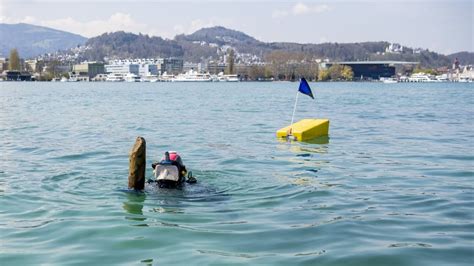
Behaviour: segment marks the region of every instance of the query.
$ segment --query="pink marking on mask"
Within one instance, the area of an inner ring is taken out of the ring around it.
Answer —
[[[179,158],[179,155],[176,153],[170,153],[170,160],[175,161]]]

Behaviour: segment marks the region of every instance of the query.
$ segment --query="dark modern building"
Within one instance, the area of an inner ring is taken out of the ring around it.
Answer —
[[[6,71],[6,80],[9,81],[30,81],[32,80],[32,76],[31,73],[27,72],[23,72],[12,70],[8,71]]]
[[[164,58],[166,59],[161,59],[163,60],[161,64],[161,73],[167,72],[169,74],[178,74],[182,72],[183,70],[183,63],[184,65],[183,59],[179,58]]]
[[[354,79],[357,80],[378,79],[384,77],[391,77],[395,76],[396,72],[395,70],[397,65],[415,65],[419,63],[415,62],[392,61],[345,61],[341,62],[336,62],[326,63],[326,67],[330,67],[334,64],[344,65],[351,67],[354,74]]]
[[[77,64],[73,66],[73,70],[74,74],[82,76],[88,76],[89,80],[93,78],[99,74],[104,74],[105,72],[105,68],[104,63],[98,62],[85,62],[87,63]]]
[[[212,74],[217,74],[221,72],[225,72],[226,66],[228,66],[224,63],[220,63],[215,61],[210,61],[207,65],[207,71]]]

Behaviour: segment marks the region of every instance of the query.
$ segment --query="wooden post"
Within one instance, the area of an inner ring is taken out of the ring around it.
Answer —
[[[144,137],[137,137],[134,145],[129,155],[129,168],[128,185],[129,189],[142,190],[144,189],[145,181],[146,157],[146,143]]]

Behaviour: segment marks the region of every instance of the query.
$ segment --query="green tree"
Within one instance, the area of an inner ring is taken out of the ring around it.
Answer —
[[[330,79],[333,80],[337,81],[338,80],[344,80],[348,81],[353,79],[353,76],[354,74],[351,68],[352,67],[337,64],[333,64],[327,71],[329,72]]]
[[[9,64],[9,70],[21,70],[20,67],[20,59],[19,54],[16,48],[15,48],[10,51]]]
[[[436,69],[424,68],[423,68],[418,67],[413,70],[413,73],[425,73],[431,75],[437,75],[439,74],[437,70]]]
[[[353,80],[354,74],[351,67],[347,66],[343,66],[342,72],[341,73],[342,79],[348,81]]]
[[[226,70],[227,74],[234,74],[234,65],[235,61],[234,56],[234,50],[232,49],[228,49],[227,62],[227,68]]]
[[[328,70],[330,77],[330,79],[335,81],[336,80],[341,80],[342,78],[342,74],[343,66],[338,64],[333,64]]]
[[[319,69],[318,77],[318,81],[326,81],[330,79],[330,74],[328,70],[326,69],[321,69],[320,71]]]

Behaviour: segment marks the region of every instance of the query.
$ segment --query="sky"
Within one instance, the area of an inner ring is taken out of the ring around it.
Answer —
[[[177,0],[50,0],[0,0],[0,23],[27,23],[49,27],[91,37],[107,32],[122,30],[129,32],[142,33],[171,39],[178,34],[189,34],[203,27],[222,26],[241,31],[261,41],[270,42],[276,41],[306,43],[340,42],[389,41],[415,48],[424,48],[444,54],[448,54],[461,51],[474,51],[474,35],[473,28],[474,0],[378,0],[343,0],[309,1],[223,0],[219,1]]]

